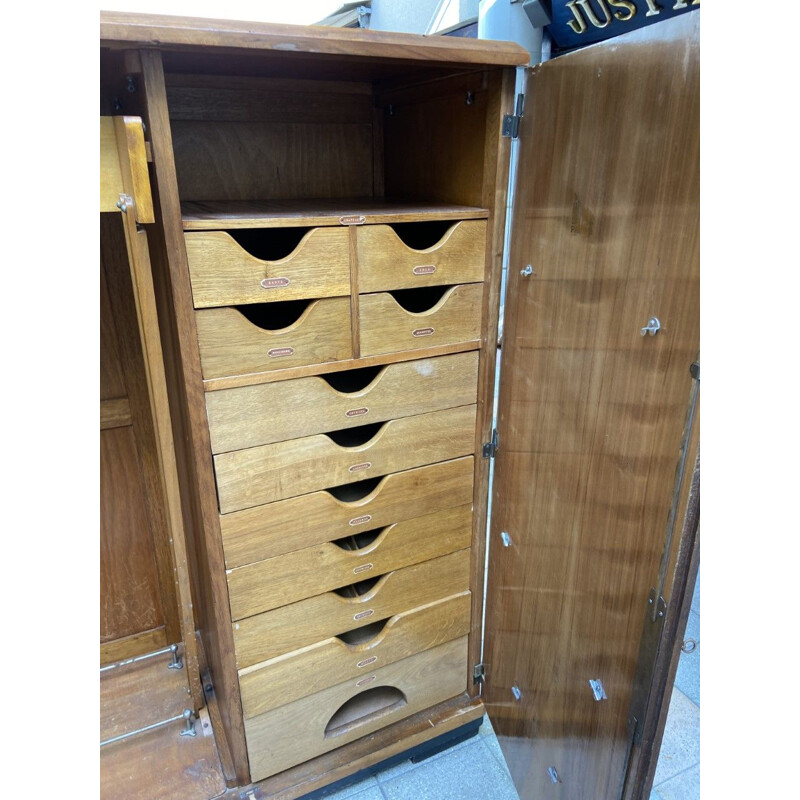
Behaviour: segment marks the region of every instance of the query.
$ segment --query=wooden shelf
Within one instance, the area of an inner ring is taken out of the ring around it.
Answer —
[[[487,209],[469,206],[400,201],[380,198],[330,199],[249,201],[198,201],[181,203],[183,230],[206,230],[250,228],[325,226],[339,225],[342,217],[364,217],[367,224],[441,220],[484,219],[490,214]]]

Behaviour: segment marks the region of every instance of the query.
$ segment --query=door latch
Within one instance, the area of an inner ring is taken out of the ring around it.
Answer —
[[[641,336],[645,337],[648,333],[652,336],[655,336],[661,328],[661,324],[658,318],[654,316],[648,321],[647,325],[641,328]]]

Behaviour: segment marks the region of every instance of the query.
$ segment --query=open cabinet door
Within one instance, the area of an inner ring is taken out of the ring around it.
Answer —
[[[692,467],[696,435],[687,437],[687,410],[697,399],[690,366],[699,359],[699,13],[695,11],[534,67],[528,79],[513,222],[499,404],[499,447],[495,466],[484,659],[486,672],[484,700],[522,799],[618,800],[622,792],[636,725],[631,709],[650,591],[663,592],[681,527],[681,502]],[[606,699],[597,699],[590,682],[600,680]]]

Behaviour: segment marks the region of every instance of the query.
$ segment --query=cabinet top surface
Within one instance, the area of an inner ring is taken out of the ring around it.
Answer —
[[[357,29],[349,29],[319,26],[306,26],[172,16],[100,11],[101,44],[109,47],[139,45],[157,46],[168,49],[227,48],[345,56],[416,62],[437,61],[451,64],[507,66],[526,65],[529,61],[529,53],[516,43],[440,36],[426,36]]]

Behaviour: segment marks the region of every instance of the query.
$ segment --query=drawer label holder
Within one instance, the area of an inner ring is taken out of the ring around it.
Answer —
[[[412,336],[417,337],[428,336],[433,334],[435,329],[432,327],[427,327],[425,328],[416,329],[412,331]]]
[[[290,285],[290,279],[286,277],[278,277],[274,278],[265,278],[260,281],[260,284],[263,289],[274,289],[286,287]]]
[[[369,609],[358,613],[352,618],[356,621],[361,619],[366,618],[374,614],[374,609]]]
[[[350,526],[356,526],[367,523],[372,519],[372,515],[363,515],[358,517],[357,517],[350,520],[349,523]]]
[[[268,351],[268,357],[273,358],[288,356],[294,354],[294,348],[290,347],[283,347],[279,348],[273,348]]]
[[[357,567],[353,569],[353,573],[356,574],[372,569],[374,565],[371,563],[367,563]]]
[[[360,687],[369,683],[375,680],[377,676],[374,674],[366,678],[360,680],[356,683],[356,687]]]
[[[414,275],[427,275],[435,273],[436,269],[437,269],[436,265],[421,265],[413,267],[412,271]]]
[[[357,662],[356,667],[358,668],[362,668],[376,662],[378,658],[377,656],[373,656],[368,658],[361,661]]]
[[[345,417],[351,418],[361,416],[366,414],[370,411],[368,407],[358,407],[360,408],[351,409],[345,412]]]
[[[356,464],[349,467],[348,470],[350,473],[354,473],[366,470],[372,466],[371,462],[361,462],[363,463]]]

